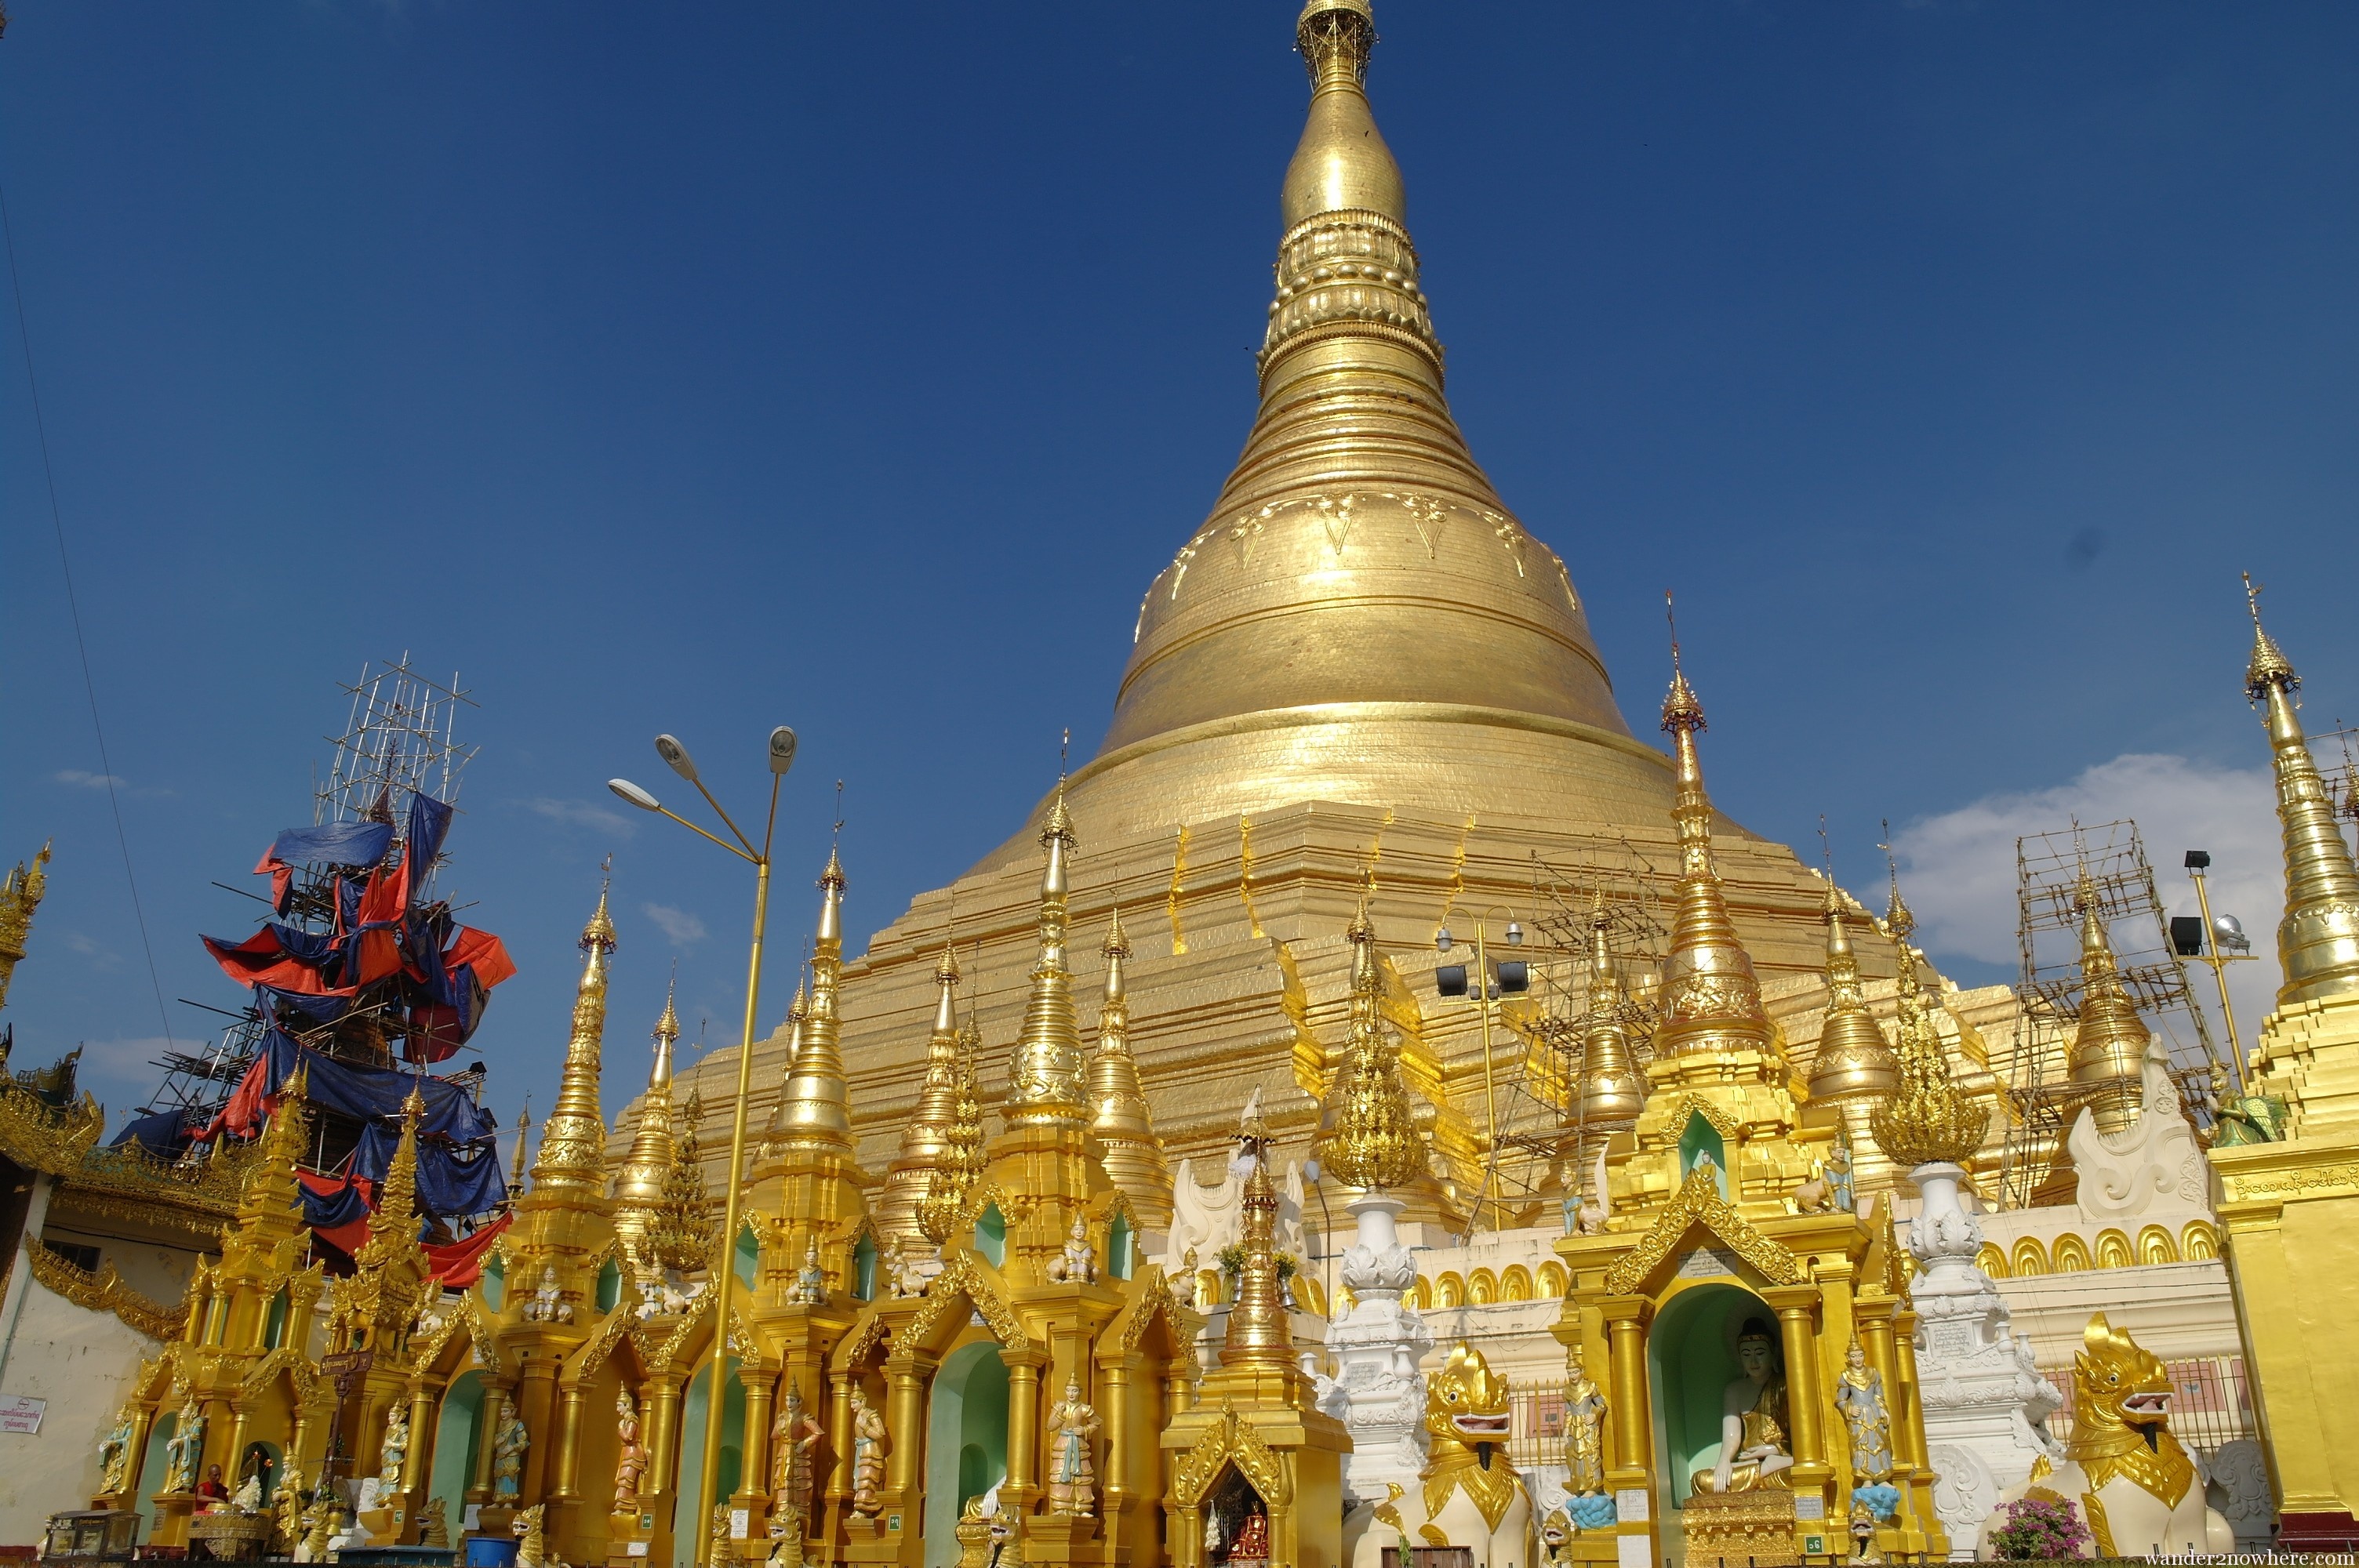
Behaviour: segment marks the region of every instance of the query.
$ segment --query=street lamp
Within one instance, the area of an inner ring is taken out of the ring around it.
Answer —
[[[1438,993],[1446,998],[1472,997],[1481,1008],[1486,1103],[1491,1162],[1497,1161],[1498,1142],[1491,1020],[1493,1007],[1503,995],[1526,993],[1529,987],[1528,963],[1522,960],[1504,960],[1493,965],[1487,954],[1487,919],[1491,913],[1507,913],[1503,906],[1494,906],[1476,921],[1472,981],[1465,963],[1437,966],[1436,979]],[[1455,940],[1446,923],[1449,910],[1444,911],[1444,924],[1438,929],[1434,939],[1437,952],[1448,955]],[[1503,934],[1510,946],[1520,947],[1524,935],[1521,924],[1511,916]]]
[[[2228,1057],[2240,1091],[2244,1085],[2245,1065],[2224,972],[2226,963],[2256,959],[2240,921],[2234,914],[2212,915],[2209,904],[2206,875],[2212,860],[2207,850],[2186,850],[2183,862],[2197,890],[2201,917],[2174,917],[2170,922],[2173,950],[2177,956],[2200,957],[2212,968],[2228,1036]]]
[[[669,767],[696,788],[737,840],[734,845],[663,806],[652,794],[625,779],[609,780],[609,790],[630,805],[668,817],[756,867],[756,893],[733,1118],[729,1169],[714,1284],[714,1334],[712,1352],[701,1489],[717,1487],[725,1410],[724,1390],[735,1240],[739,1224],[739,1195],[743,1179],[751,1069],[771,867],[770,854],[780,786],[795,758],[797,741],[793,730],[780,725],[769,734],[767,752],[772,785],[762,847],[755,847],[701,782],[692,758],[682,744],[669,733],[656,737],[656,750]],[[707,1532],[700,1529],[701,1559],[719,1568]],[[701,1498],[696,1518],[705,1517]]]

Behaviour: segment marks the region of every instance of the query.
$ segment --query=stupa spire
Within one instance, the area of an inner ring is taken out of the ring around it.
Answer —
[[[1612,942],[1612,920],[1601,887],[1593,891],[1590,919],[1590,971],[1587,1009],[1582,1030],[1582,1076],[1578,1115],[1587,1144],[1593,1146],[1594,1137],[1635,1120],[1645,1108],[1645,1087],[1633,1065],[1630,1038],[1631,1013],[1625,986]]]
[[[368,1237],[354,1260],[362,1270],[380,1269],[419,1245],[416,1178],[418,1162],[417,1136],[426,1107],[421,1092],[414,1087],[402,1105],[403,1127],[377,1196],[377,1206],[368,1222]]]
[[[1089,1062],[1089,1098],[1094,1113],[1093,1130],[1104,1149],[1107,1173],[1127,1197],[1138,1223],[1148,1229],[1167,1228],[1172,1213],[1170,1169],[1154,1129],[1137,1066],[1128,1041],[1129,1007],[1124,969],[1131,950],[1116,910],[1101,950],[1106,963],[1097,1046]]]
[[[1284,1300],[1276,1254],[1275,1229],[1280,1201],[1268,1172],[1266,1140],[1255,1139],[1250,1151],[1252,1161],[1241,1201],[1241,1247],[1243,1254],[1236,1292],[1219,1357],[1223,1368],[1258,1368],[1299,1377],[1294,1362],[1288,1314]]]
[[[675,1049],[680,1029],[675,1005],[676,984],[668,989],[666,1006],[653,1031],[654,1051],[647,1089],[639,1102],[637,1124],[630,1150],[615,1179],[614,1225],[635,1260],[641,1259],[645,1238],[661,1206],[665,1183],[673,1161],[673,1111],[672,1091]]]
[[[1774,1033],[1762,1003],[1753,964],[1730,915],[1711,844],[1714,810],[1706,789],[1695,737],[1707,727],[1703,708],[1680,664],[1676,636],[1671,643],[1674,677],[1663,705],[1660,728],[1673,739],[1675,784],[1674,816],[1680,861],[1678,903],[1666,971],[1665,1011],[1656,1043],[1657,1058],[1749,1052],[1769,1060],[1775,1057]]]
[[[1838,1106],[1853,1152],[1854,1177],[1863,1188],[1888,1185],[1890,1162],[1880,1157],[1873,1143],[1872,1116],[1874,1106],[1900,1088],[1900,1062],[1866,1003],[1856,955],[1850,938],[1847,903],[1829,866],[1823,915],[1827,928],[1824,973],[1829,994],[1808,1082],[1810,1100]]]
[[[2245,684],[2249,699],[2263,706],[2272,749],[2286,871],[2286,909],[2277,937],[2283,975],[2277,1000],[2282,1007],[2359,989],[2359,869],[2343,838],[2298,716],[2299,675],[2263,626],[2256,604],[2260,587],[2245,578],[2255,640]]]
[[[534,1190],[582,1189],[603,1195],[605,1188],[604,1157],[605,1126],[600,1097],[601,1054],[611,957],[615,946],[614,930],[609,913],[609,890],[602,886],[600,900],[579,941],[584,960],[556,1103],[543,1125],[538,1154],[531,1173]]]
[[[1077,842],[1066,805],[1064,782],[1061,778],[1038,838],[1045,852],[1038,927],[1038,955],[1031,974],[1031,989],[1010,1068],[1011,1085],[1006,1112],[1009,1125],[1084,1125],[1088,1118],[1079,1025],[1067,961],[1068,927],[1068,860]]]
[[[1469,450],[1444,397],[1443,353],[1423,291],[1400,171],[1378,129],[1364,81],[1376,38],[1367,0],[1313,0],[1299,11],[1295,40],[1310,76],[1305,124],[1280,190],[1281,228],[1258,365],[1261,402],[1256,422],[1212,510],[1146,593],[1115,712],[1099,757],[1073,779],[1074,802],[1099,832],[1114,838],[1303,799],[1343,800],[1405,809],[1530,809],[1530,790],[1652,802],[1662,791],[1660,764],[1631,741],[1564,563],[1515,518]],[[1462,671],[1486,671],[1480,700],[1471,701]],[[1553,753],[1542,773],[1517,761],[1538,747]]]
[[[2094,1092],[2090,1103],[2100,1130],[2110,1133],[2126,1125],[2136,1108],[2144,1060],[2151,1036],[2120,976],[2099,891],[2083,868],[2076,886],[2075,905],[2081,914],[2081,964],[2082,981],[2079,1017],[2069,1055],[2068,1076],[2074,1087]]]
[[[923,1234],[919,1213],[929,1188],[950,1147],[949,1134],[958,1117],[962,1049],[957,1011],[957,987],[962,975],[952,947],[946,943],[934,972],[938,993],[935,1019],[927,1044],[927,1067],[916,1108],[902,1132],[877,1208],[877,1225],[887,1233]]]
[[[839,993],[842,951],[841,904],[847,882],[837,853],[833,849],[818,884],[823,897],[811,952],[809,997],[781,1104],[777,1142],[784,1150],[801,1148],[849,1152],[853,1145],[840,1038]]]

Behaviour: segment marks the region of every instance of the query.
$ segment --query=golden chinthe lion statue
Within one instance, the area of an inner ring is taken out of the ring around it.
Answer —
[[[2222,1514],[2208,1506],[2196,1463],[2169,1429],[2169,1406],[2174,1389],[2164,1364],[2099,1314],[2091,1317],[2076,1363],[2074,1422],[2063,1462],[2050,1469],[2042,1462],[2025,1484],[2009,1491],[1981,1528],[1976,1555],[1992,1558],[1991,1533],[2006,1522],[2007,1505],[2027,1496],[2071,1505],[2089,1531],[2078,1554],[2106,1558],[2162,1552],[2233,1552],[2234,1533]]]
[[[1405,1540],[1413,1545],[1471,1547],[1474,1568],[1529,1568],[1532,1509],[1520,1476],[1508,1456],[1511,1419],[1508,1381],[1492,1371],[1480,1351],[1462,1341],[1451,1349],[1440,1371],[1428,1380],[1423,1428],[1429,1454],[1416,1493],[1355,1510],[1346,1528],[1346,1561],[1369,1565],[1380,1561],[1381,1549]]]

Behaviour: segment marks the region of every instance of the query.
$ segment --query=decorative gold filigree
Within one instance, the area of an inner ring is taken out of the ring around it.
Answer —
[[[971,1252],[953,1251],[930,1286],[925,1306],[913,1317],[902,1338],[906,1344],[924,1343],[962,1299],[979,1314],[1005,1351],[1031,1349],[1032,1343],[1009,1304],[984,1275]]]
[[[1239,1415],[1233,1401],[1223,1400],[1221,1421],[1211,1426],[1172,1468],[1172,1499],[1181,1509],[1198,1507],[1225,1464],[1232,1462],[1269,1508],[1285,1508],[1292,1503],[1292,1484],[1280,1459]]]
[[[1375,950],[1376,935],[1369,913],[1373,881],[1347,933],[1353,950],[1352,1019],[1350,1034],[1325,1107],[1332,1130],[1320,1147],[1327,1168],[1346,1184],[1375,1192],[1402,1185],[1426,1171],[1427,1155],[1399,1071],[1397,1044],[1382,1016],[1382,979]]]
[[[1756,1228],[1725,1201],[1712,1173],[1700,1165],[1688,1178],[1654,1226],[1607,1272],[1603,1287],[1610,1294],[1630,1294],[1642,1291],[1648,1277],[1671,1256],[1691,1228],[1701,1227],[1731,1249],[1770,1284],[1802,1283],[1802,1272],[1793,1254]]]
[[[1125,1357],[1138,1348],[1150,1326],[1159,1318],[1169,1325],[1175,1344],[1190,1345],[1205,1320],[1186,1304],[1170,1289],[1168,1279],[1161,1268],[1150,1268],[1139,1282],[1138,1292],[1126,1314],[1116,1344]]]
[[[174,1341],[185,1332],[188,1320],[188,1303],[167,1309],[126,1285],[110,1260],[94,1272],[86,1271],[62,1258],[37,1239],[27,1238],[23,1247],[34,1278],[52,1292],[91,1311],[110,1312],[136,1331],[159,1341]]]

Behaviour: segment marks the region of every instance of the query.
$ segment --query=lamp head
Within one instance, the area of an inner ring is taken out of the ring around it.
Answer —
[[[609,780],[608,786],[611,792],[627,803],[640,809],[652,812],[660,811],[659,802],[652,795],[627,780],[617,778]]]
[[[768,742],[769,770],[776,775],[785,775],[789,770],[795,758],[798,741],[795,732],[790,727],[779,726],[771,732]]]
[[[2211,865],[2211,857],[2208,851],[2201,849],[2191,849],[2185,852],[2184,859],[2184,867],[2191,871],[2206,871]]]
[[[1452,933],[1444,925],[1438,929],[1434,939],[1437,951],[1443,953],[1451,951],[1453,942]]]
[[[1519,922],[1511,920],[1506,929],[1506,939],[1510,946],[1520,946],[1524,939],[1524,931]]]
[[[2223,950],[2234,953],[2249,953],[2251,943],[2237,916],[2230,914],[2220,914],[2213,918],[2212,930],[2218,946]]]
[[[682,744],[674,737],[669,734],[659,734],[653,742],[659,755],[674,772],[685,780],[694,784],[700,777],[693,761]]]

